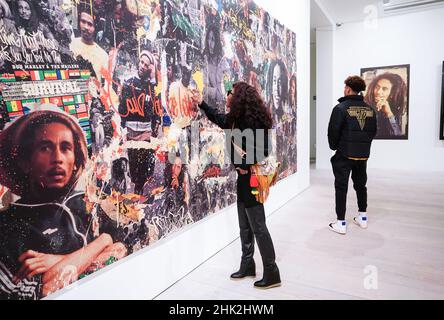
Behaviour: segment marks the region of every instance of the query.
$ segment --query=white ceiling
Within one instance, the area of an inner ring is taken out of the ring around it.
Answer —
[[[321,7],[328,15],[332,19],[334,23],[342,23],[359,21],[364,19],[366,15],[364,8],[369,5],[373,5],[377,8],[381,0],[316,0]]]
[[[329,18],[325,15],[324,10],[321,9],[316,1],[312,0],[311,3],[311,12],[310,10],[311,18],[311,26],[312,28],[321,27],[327,27],[331,25]]]
[[[362,21],[369,15],[369,11],[365,11],[368,6],[372,6],[373,10],[377,10],[377,14],[380,19],[390,15],[382,11],[383,5],[382,6],[383,0],[312,0],[312,14],[311,27],[314,28],[324,27],[330,24],[325,25],[326,21],[322,16],[327,15],[333,23],[337,23],[341,24],[345,23]],[[397,12],[396,14],[403,14],[415,11],[425,10],[444,6],[444,0],[437,0],[433,1],[427,0],[385,0],[384,2],[387,2],[406,5],[418,2],[426,2],[431,3],[426,6],[423,6]],[[313,7],[319,6],[326,14],[320,14],[318,10],[313,10]]]

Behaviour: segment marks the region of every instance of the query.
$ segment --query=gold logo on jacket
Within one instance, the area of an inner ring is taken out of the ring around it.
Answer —
[[[358,106],[352,106],[347,109],[347,111],[350,116],[351,117],[355,117],[357,120],[362,131],[365,125],[366,118],[369,117],[374,117],[374,113],[372,109],[368,107]]]

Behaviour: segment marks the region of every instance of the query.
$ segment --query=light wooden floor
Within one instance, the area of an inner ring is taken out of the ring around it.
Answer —
[[[335,220],[333,177],[331,171],[311,170],[311,187],[269,217],[267,223],[274,242],[277,255],[277,262],[281,272],[282,287],[265,290],[253,289],[253,278],[233,282],[228,275],[238,267],[240,255],[240,240],[236,240],[161,294],[155,299],[320,299],[444,299],[444,173],[429,174],[370,170],[368,186],[369,192],[369,229],[363,230],[351,223],[351,219],[357,210],[355,193],[350,183],[347,219],[350,223],[346,237],[327,230],[328,223]],[[262,270],[259,253],[255,253],[259,280]],[[369,282],[371,276],[378,289],[366,288],[364,284]]]

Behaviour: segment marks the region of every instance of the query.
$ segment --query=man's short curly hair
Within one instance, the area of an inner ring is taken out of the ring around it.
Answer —
[[[344,81],[345,85],[351,88],[354,92],[359,93],[366,90],[366,85],[363,79],[359,76],[355,76],[357,75],[353,76],[350,76]]]

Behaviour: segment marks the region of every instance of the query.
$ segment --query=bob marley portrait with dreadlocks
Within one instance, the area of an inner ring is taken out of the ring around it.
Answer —
[[[398,66],[382,67],[361,69],[361,74],[365,81],[367,86],[367,90],[364,94],[365,98],[365,102],[374,107],[377,112],[378,129],[375,139],[408,139],[408,98],[409,76],[409,65],[402,65]]]
[[[44,106],[20,118],[0,133],[0,182],[21,198],[0,215],[0,240],[2,244],[0,251],[1,298],[12,299],[24,299],[41,298],[77,280],[81,274],[96,266],[104,265],[106,261],[112,257],[118,259],[126,255],[126,248],[122,243],[114,242],[110,234],[104,233],[96,236],[93,224],[93,216],[87,212],[84,197],[85,193],[76,189],[76,185],[86,165],[87,155],[86,141],[82,130],[76,120],[51,105]]]

